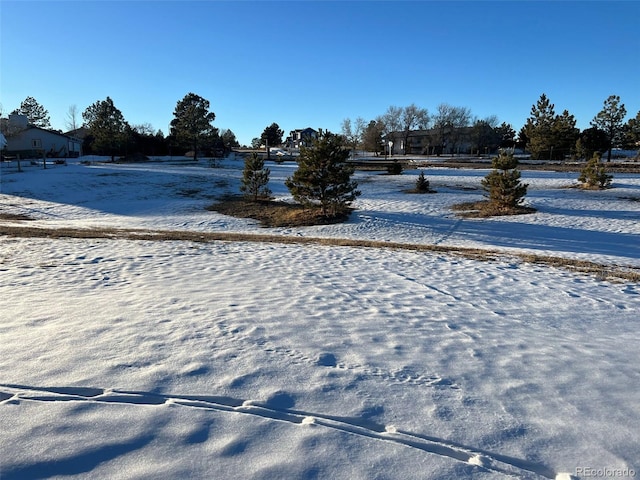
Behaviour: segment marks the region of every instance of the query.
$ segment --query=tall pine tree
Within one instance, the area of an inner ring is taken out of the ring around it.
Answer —
[[[567,156],[574,154],[576,145],[580,132],[576,125],[575,117],[565,109],[562,114],[557,116],[554,120],[552,131],[552,145],[554,146],[553,153],[550,157],[553,160],[562,160]]]
[[[179,142],[183,143],[193,150],[194,154],[194,160],[197,160],[198,150],[206,140],[217,135],[217,130],[211,125],[215,118],[215,113],[209,111],[210,107],[209,101],[193,93],[188,93],[183,99],[178,102],[174,111],[174,119],[170,122],[171,132],[171,136],[175,137]]]
[[[27,117],[29,124],[42,128],[47,129],[51,128],[49,113],[41,104],[39,104],[35,98],[29,96],[21,103],[20,107],[11,113],[16,114],[24,115]]]
[[[116,108],[111,98],[107,97],[104,101],[98,101],[88,107],[82,114],[85,126],[89,129],[89,134],[93,139],[91,146],[95,152],[111,156],[112,162],[116,154],[120,153],[122,149],[126,144],[131,130],[123,115],[120,110]]]
[[[285,132],[280,128],[278,124],[274,122],[270,126],[266,127],[260,137],[263,144],[269,147],[277,147],[282,145],[282,138]]]
[[[531,153],[531,158],[541,160],[561,160],[574,151],[576,142],[579,137],[579,131],[576,127],[576,119],[565,109],[561,115],[556,115],[555,107],[543,93],[537,103],[532,106],[531,113],[523,129],[527,142],[527,147]]]
[[[640,150],[640,112],[639,110],[635,117],[636,118],[630,118],[624,127],[623,138],[623,142],[624,148]]]
[[[546,159],[550,158],[553,145],[553,134],[554,122],[556,117],[554,104],[552,104],[544,93],[543,93],[537,103],[531,107],[531,111],[524,128],[527,140],[527,147],[531,153],[531,159]]]
[[[624,104],[620,104],[620,96],[612,95],[605,100],[603,109],[592,119],[591,126],[598,128],[606,133],[609,142],[607,154],[607,162],[611,162],[612,148],[621,140],[624,129],[624,119],[627,113]]]

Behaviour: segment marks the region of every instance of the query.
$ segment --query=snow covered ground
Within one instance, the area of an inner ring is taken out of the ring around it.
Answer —
[[[231,159],[216,168],[171,160],[134,165],[90,164],[24,166],[24,173],[2,166],[0,213],[22,214],[37,219],[23,224],[42,227],[112,227],[345,238],[486,248],[506,252],[499,260],[483,261],[445,254],[392,249],[247,242],[136,241],[119,239],[57,239],[0,237],[0,479],[66,478],[152,479],[165,478],[402,479],[628,477],[640,470],[640,286],[523,262],[508,253],[525,252],[593,260],[609,265],[640,267],[640,174],[615,175],[613,189],[597,193],[571,189],[577,174],[524,171],[523,178],[530,186],[526,202],[539,210],[531,215],[480,220],[458,219],[449,208],[455,203],[480,199],[482,170],[425,169],[436,195],[408,195],[419,171],[394,176],[357,172],[362,194],[348,223],[319,227],[264,229],[252,220],[230,218],[204,209],[220,194],[237,192],[243,162]],[[271,189],[281,199],[289,198],[283,182],[296,165],[271,165]]]

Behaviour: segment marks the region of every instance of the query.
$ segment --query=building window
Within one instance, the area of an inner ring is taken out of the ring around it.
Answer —
[[[32,148],[35,149],[40,149],[42,148],[42,144],[41,139],[32,139]]]

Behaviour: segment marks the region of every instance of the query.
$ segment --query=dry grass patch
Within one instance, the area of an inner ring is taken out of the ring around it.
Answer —
[[[221,241],[230,242],[260,242],[296,245],[319,245],[341,247],[373,248],[436,253],[459,256],[479,261],[494,261],[518,259],[522,262],[560,268],[574,272],[593,275],[599,280],[633,282],[640,282],[640,268],[631,266],[609,265],[567,258],[530,254],[505,253],[497,250],[440,245],[403,243],[358,239],[326,238],[223,232],[206,232],[184,231],[104,228],[100,229],[58,228],[35,227],[30,225],[6,225],[0,225],[0,236],[31,238],[47,238],[114,239],[141,241],[188,241],[201,243]]]
[[[407,189],[403,190],[404,193],[411,194],[433,194],[437,193],[437,191],[429,188],[428,190],[420,190],[416,188],[410,188],[412,189]]]
[[[590,190],[594,191],[601,190],[605,190],[611,188],[610,186],[604,187],[603,187],[599,185],[592,185],[587,183],[577,184],[576,188],[583,190]]]
[[[341,223],[348,219],[352,209],[349,209],[342,214],[330,217],[322,215],[320,208],[306,208],[298,204],[269,200],[252,201],[241,197],[227,197],[208,207],[207,210],[215,211],[222,214],[242,218],[251,218],[257,220],[265,227],[290,227],[319,225]]]
[[[16,214],[0,212],[0,220],[17,221],[29,221],[34,220],[33,218],[23,214]]]
[[[454,205],[450,208],[459,216],[465,218],[486,218],[496,216],[520,215],[533,213],[537,211],[535,208],[523,206],[509,207],[499,207],[486,200],[481,201],[471,202],[466,202]]]

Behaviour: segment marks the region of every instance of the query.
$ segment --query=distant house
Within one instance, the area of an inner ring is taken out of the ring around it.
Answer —
[[[82,141],[75,137],[63,133],[37,127],[28,123],[27,117],[23,115],[12,114],[4,121],[2,126],[7,143],[5,152],[7,156],[19,155],[23,158],[40,158],[44,155],[55,158],[78,157],[82,155]]]
[[[317,138],[321,132],[315,130],[311,128],[307,128],[301,129],[292,130],[286,140],[285,143],[288,148],[300,148],[300,146],[309,146],[312,140]]]
[[[446,127],[442,128],[435,128],[424,130],[415,130],[407,132],[398,131],[389,133],[385,140],[393,142],[392,149],[392,154],[406,154],[431,155],[468,153],[471,148],[471,127],[453,128],[455,127]]]
[[[66,135],[82,141],[89,135],[89,129],[83,126],[67,132],[64,134]]]

